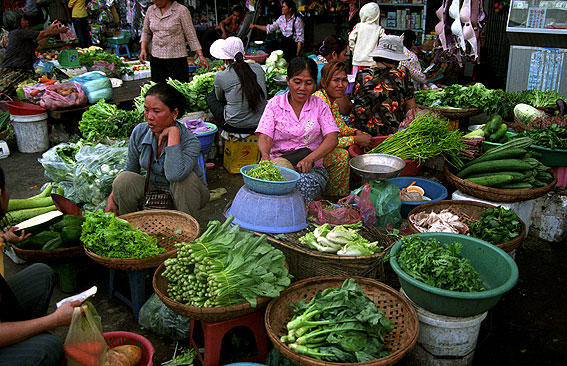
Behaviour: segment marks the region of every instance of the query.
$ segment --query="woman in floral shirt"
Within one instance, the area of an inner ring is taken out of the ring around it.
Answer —
[[[376,50],[369,54],[376,63],[375,67],[364,69],[357,73],[354,92],[355,98],[351,118],[355,127],[374,136],[387,135],[396,132],[400,123],[404,118],[407,111],[416,107],[414,99],[414,90],[409,71],[403,67],[398,67],[399,61],[409,59],[404,54],[402,41],[399,36],[383,36]]]

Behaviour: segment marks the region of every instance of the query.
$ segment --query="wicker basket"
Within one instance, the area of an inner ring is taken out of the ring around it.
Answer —
[[[420,212],[433,212],[438,213],[445,209],[465,220],[474,222],[482,219],[481,214],[488,209],[496,207],[495,206],[485,203],[473,201],[459,200],[444,200],[440,201],[432,202],[415,207],[410,213],[408,217],[408,227],[412,233],[417,233],[421,232],[417,229],[412,220],[412,216]],[[516,249],[523,241],[526,235],[526,226],[522,220],[518,218],[521,223],[523,228],[521,234],[517,237],[507,242],[496,244],[496,246],[508,253],[510,253]]]
[[[168,284],[168,280],[162,275],[166,266],[162,263],[157,269],[153,277],[152,284],[155,292],[158,297],[168,308],[181,315],[196,320],[201,320],[209,322],[214,322],[230,320],[246,315],[264,308],[271,299],[264,297],[257,298],[257,306],[253,307],[247,302],[241,304],[224,307],[198,307],[186,305],[173,300],[167,295]]]
[[[78,258],[84,255],[83,245],[79,245],[67,248],[60,248],[52,250],[26,250],[18,248],[15,244],[12,247],[19,258],[26,261],[31,262],[38,262],[45,263],[60,262]]]
[[[127,345],[134,345],[140,347],[142,351],[142,355],[140,360],[137,366],[153,366],[153,356],[155,352],[155,348],[149,340],[142,336],[135,333],[120,331],[115,331],[113,332],[105,332],[103,335],[108,346],[111,349],[118,346]]]
[[[416,311],[405,297],[392,288],[374,280],[360,277],[354,277],[362,289],[380,310],[384,311],[387,318],[393,321],[395,326],[394,330],[384,336],[385,345],[384,350],[391,352],[388,356],[375,360],[363,363],[355,363],[355,365],[365,365],[372,366],[393,365],[402,359],[416,343],[419,331],[419,324]],[[294,352],[280,341],[280,337],[287,334],[286,324],[292,319],[292,308],[289,304],[293,302],[297,302],[302,299],[311,300],[316,293],[327,288],[339,288],[347,277],[326,276],[307,279],[295,283],[282,292],[280,296],[269,304],[265,316],[265,322],[268,335],[277,350],[287,359],[300,365],[315,366],[347,365],[343,363],[335,363],[317,360]]]
[[[286,234],[286,240],[277,239],[268,235],[268,239],[275,248],[281,250],[286,257],[286,261],[289,267],[289,272],[294,276],[293,280],[295,281],[318,276],[358,276],[376,279],[384,280],[384,268],[383,257],[393,245],[396,240],[386,234],[386,230],[360,228],[359,232],[362,236],[371,241],[378,241],[385,249],[383,252],[366,256],[339,256],[335,254],[320,252],[300,244],[297,239],[311,230],[306,229],[297,233]]]
[[[104,257],[97,254],[85,247],[86,254],[96,262],[104,266],[115,269],[133,271],[156,267],[166,259],[176,253],[175,243],[182,242],[189,242],[195,239],[200,233],[200,227],[196,219],[190,215],[183,212],[172,210],[146,210],[132,213],[120,216],[120,217],[149,235],[158,238],[158,245],[166,249],[166,252],[156,256],[138,259],[134,258],[114,258]],[[176,230],[181,230],[180,234],[175,233]]]
[[[445,165],[445,175],[449,183],[462,192],[478,198],[484,199],[497,202],[517,202],[535,199],[543,196],[550,192],[553,189],[557,182],[557,174],[551,169],[547,170],[554,176],[552,181],[548,186],[525,190],[519,190],[501,189],[479,185],[462,179],[454,175],[449,169],[447,165]]]
[[[461,119],[470,117],[478,115],[482,113],[482,110],[478,108],[468,108],[464,109],[460,108],[438,108],[421,105],[417,105],[418,108],[430,110],[435,112],[449,119]]]

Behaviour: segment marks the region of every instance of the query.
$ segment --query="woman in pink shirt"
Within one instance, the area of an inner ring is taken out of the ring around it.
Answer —
[[[338,130],[329,107],[323,100],[312,95],[317,76],[317,66],[313,60],[302,57],[296,57],[289,63],[287,71],[287,83],[290,91],[282,95],[274,97],[268,102],[255,133],[259,136],[258,145],[262,160],[269,160],[280,157],[288,159],[301,175],[296,187],[306,202],[312,201],[325,189],[329,175],[323,166],[323,158],[334,149],[338,142]]]

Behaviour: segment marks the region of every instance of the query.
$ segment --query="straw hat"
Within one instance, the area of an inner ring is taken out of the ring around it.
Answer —
[[[218,39],[211,45],[210,50],[210,54],[214,57],[218,59],[227,60],[234,60],[236,54],[240,52],[244,55],[244,46],[242,40],[238,37],[229,37],[225,39]]]
[[[403,48],[404,48],[402,40],[404,40],[399,36],[389,35],[385,35],[379,39],[379,43],[376,49],[368,54],[369,57],[380,57],[397,61],[400,61],[410,59],[404,53]]]

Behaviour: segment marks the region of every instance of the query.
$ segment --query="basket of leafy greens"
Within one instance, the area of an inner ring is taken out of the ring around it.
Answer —
[[[303,365],[316,366],[358,363],[371,366],[396,364],[414,346],[417,339],[419,326],[416,312],[407,299],[394,289],[378,281],[362,277],[324,276],[302,280],[291,285],[276,299],[269,304],[265,316],[267,332],[276,349],[292,362]]]
[[[501,249],[483,240],[458,234],[446,233],[422,233],[404,237],[393,246],[390,255],[390,264],[398,276],[402,288],[411,300],[424,309],[437,314],[456,317],[468,317],[482,314],[496,305],[502,295],[513,287],[518,279],[518,267],[512,258]]]
[[[265,160],[257,164],[249,165],[242,167],[240,171],[243,177],[244,182],[247,187],[255,192],[272,195],[281,195],[289,193],[294,189],[297,181],[300,177],[299,173],[298,173],[293,170],[275,165],[270,160]]]

